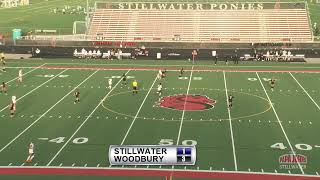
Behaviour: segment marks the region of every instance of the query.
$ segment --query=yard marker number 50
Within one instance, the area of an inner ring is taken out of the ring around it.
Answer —
[[[193,146],[197,145],[197,141],[193,140],[184,140],[180,143],[183,145],[188,146]],[[159,143],[159,145],[173,145],[174,143],[173,139],[161,139]]]

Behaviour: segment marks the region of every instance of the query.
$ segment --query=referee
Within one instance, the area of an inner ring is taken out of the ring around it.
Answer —
[[[132,84],[133,90],[133,95],[138,93],[137,89],[138,85],[137,81],[135,79]]]

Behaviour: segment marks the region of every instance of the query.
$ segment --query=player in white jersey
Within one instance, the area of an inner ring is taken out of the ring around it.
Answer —
[[[161,79],[163,75],[161,70],[159,70],[157,77],[159,80]]]
[[[16,97],[17,96],[13,95],[11,100],[10,107],[10,111],[11,117],[13,117],[16,110]]]
[[[20,69],[18,75],[18,82],[21,83],[22,83],[22,75],[23,77],[22,69]]]
[[[29,149],[28,154],[29,154],[27,159],[26,162],[28,163],[32,163],[32,161],[35,155],[34,150],[34,144],[31,142],[29,145]]]
[[[109,79],[108,81],[109,87],[107,88],[111,89],[112,87],[112,79]]]
[[[162,93],[162,84],[160,82],[157,88],[157,92],[159,95],[160,97]]]

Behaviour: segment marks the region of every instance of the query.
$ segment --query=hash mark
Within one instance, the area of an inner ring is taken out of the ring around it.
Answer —
[[[288,169],[288,173],[291,174],[291,171],[289,170]]]
[[[317,175],[320,175],[318,174],[320,173],[316,172]]]
[[[278,173],[276,169],[275,168],[275,173]]]
[[[22,163],[21,166],[24,166],[25,163]]]
[[[184,166],[185,171],[186,170],[186,166]]]
[[[37,166],[38,163],[35,163],[34,166]]]
[[[251,172],[251,169],[249,168],[248,167],[248,171]]]
[[[72,166],[75,166],[75,163],[73,163]]]
[[[264,171],[262,168],[261,170],[262,174]]]
[[[210,172],[212,169],[212,167],[210,167]]]
[[[10,162],[8,166],[11,166],[13,164],[11,163]]]
[[[199,166],[197,166],[197,170],[199,170]]]
[[[60,166],[61,167],[63,163],[60,163],[59,167]]]
[[[101,165],[99,164],[98,163],[96,167],[99,167]]]
[[[225,168],[222,168],[223,171],[225,171]]]
[[[87,164],[85,164],[84,167],[87,167]]]

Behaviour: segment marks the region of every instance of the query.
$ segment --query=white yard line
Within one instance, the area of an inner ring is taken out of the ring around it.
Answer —
[[[50,166],[50,165],[54,160],[62,151],[73,138],[76,134],[90,118],[92,115],[104,101],[118,85],[122,80],[121,78],[117,83],[103,98],[93,110],[81,124],[76,130],[64,144],[54,156],[47,164],[46,166]],[[127,74],[131,71],[129,70],[125,73]]]
[[[35,68],[23,74],[23,76],[24,76],[40,68],[45,65],[47,64],[45,63],[37,67],[33,67],[31,68]],[[7,82],[8,83],[12,82],[13,81],[18,79],[18,77],[15,78]],[[10,67],[5,67],[8,68]]]
[[[276,117],[283,133],[286,139],[288,144],[290,147],[291,151],[294,155],[300,169],[302,174],[304,174],[304,171],[296,156],[296,154],[288,137],[284,129],[282,124],[276,111],[270,98],[269,97],[269,96],[264,86],[258,73],[256,71],[256,74],[263,89],[269,101],[270,105],[271,106]]]
[[[179,145],[180,138],[183,124],[185,114],[185,110],[187,99],[189,92],[192,79],[193,71],[194,66],[192,66],[192,69],[190,74],[189,81],[187,89],[186,98],[185,97],[184,107],[181,118],[180,125],[178,133],[176,145]]]
[[[35,88],[31,90],[27,93],[22,96],[16,100],[17,102],[26,96],[30,94],[41,87],[54,79],[66,71],[68,70],[64,70],[62,71],[58,74],[46,81]],[[0,112],[1,112],[8,108],[9,106],[8,104],[7,106],[1,109]]]
[[[44,113],[37,119],[26,128],[14,138],[6,145],[0,150],[0,154],[3,151],[17,139],[22,135],[35,124],[50,111],[63,100],[72,93],[76,89],[80,86],[85,82],[97,72],[98,72],[98,70],[94,72],[89,76],[85,79],[79,84],[64,96],[57,102],[52,106]]]
[[[235,149],[235,145],[233,132],[233,128],[232,124],[231,115],[230,108],[227,108],[229,119],[230,133],[232,144],[233,153],[234,163],[235,171],[239,170],[238,169],[237,163],[237,159]],[[224,78],[224,82],[225,90],[226,98],[227,106],[229,106],[228,97],[228,93],[227,84],[226,80],[225,71],[223,71]]]
[[[290,71],[289,73],[292,77],[297,83],[305,93],[315,105],[318,109],[319,111],[320,109],[320,107],[310,95],[305,89],[293,75]]]
[[[130,131],[138,116],[144,104],[152,89],[152,88],[154,85],[157,79],[157,76],[156,76],[149,90],[140,106],[135,116],[128,129],[121,143],[122,146],[125,141]]]

